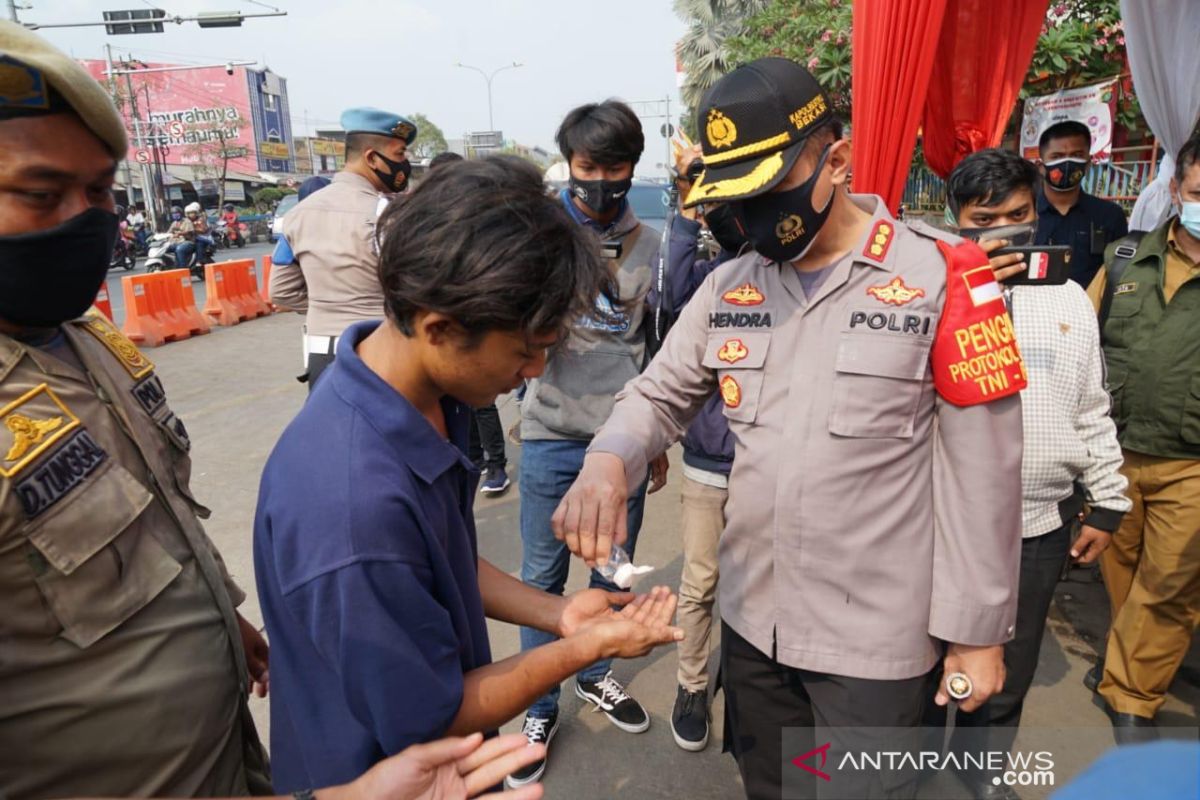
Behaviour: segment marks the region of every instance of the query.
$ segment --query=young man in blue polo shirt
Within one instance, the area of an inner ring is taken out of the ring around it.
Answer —
[[[1102,265],[1105,247],[1128,233],[1126,214],[1117,203],[1096,197],[1084,191],[1081,185],[1091,161],[1091,133],[1086,124],[1068,119],[1052,125],[1041,134],[1039,141],[1039,169],[1043,176],[1041,193],[1037,202],[1038,224],[1035,243],[1041,245],[1066,245],[1071,247],[1071,279],[1086,289]]]
[[[547,349],[556,344],[570,320],[594,306],[597,295],[615,296],[611,275],[600,263],[594,246],[554,199],[545,196],[538,172],[517,158],[495,158],[442,168],[402,202],[392,204],[379,221],[380,273],[387,319],[350,326],[339,340],[336,360],[275,448],[262,476],[254,545],[259,596],[272,646],[272,757],[276,790],[292,791],[347,781],[381,759],[419,741],[498,728],[567,676],[601,658],[635,657],[683,635],[669,624],[676,599],[663,587],[639,597],[590,589],[565,598],[532,589],[479,558],[471,505],[479,475],[467,456],[470,412],[543,372]],[[560,639],[492,664],[484,616],[553,633]]]

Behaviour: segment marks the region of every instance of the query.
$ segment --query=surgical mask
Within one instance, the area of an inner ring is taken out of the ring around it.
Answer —
[[[1080,185],[1086,173],[1089,163],[1088,159],[1080,159],[1068,158],[1044,164],[1045,170],[1045,182],[1051,189],[1062,192],[1071,191]]]
[[[632,178],[627,178],[619,181],[597,180],[581,180],[572,175],[569,181],[569,188],[572,195],[577,198],[597,215],[603,215],[615,209],[627,195],[632,185]]]
[[[802,184],[790,190],[769,193],[732,203],[734,214],[750,242],[758,253],[775,262],[786,263],[801,259],[812,246],[831,211],[833,203],[832,193],[824,208],[818,211],[813,206],[812,198],[817,181],[827,160],[830,148],[826,145],[812,175]]]
[[[400,192],[407,183],[412,167],[410,162],[406,159],[398,161],[392,160],[375,150],[375,155],[389,168],[388,172],[372,168],[373,172],[389,192]]]
[[[749,242],[740,227],[732,210],[728,203],[721,203],[705,209],[704,218],[711,233],[723,250],[736,253]]]
[[[1190,235],[1200,240],[1200,202],[1193,201],[1185,202],[1179,202],[1180,212],[1180,222]]]
[[[1011,247],[1026,247],[1034,244],[1037,227],[1036,221],[1033,222],[982,228],[959,228],[957,233],[964,238],[977,242],[982,242],[998,240],[1008,240]]]
[[[0,237],[0,318],[23,327],[40,328],[54,327],[80,316],[91,306],[107,274],[118,230],[118,217],[111,212],[97,208],[91,208],[55,228],[31,233]]]

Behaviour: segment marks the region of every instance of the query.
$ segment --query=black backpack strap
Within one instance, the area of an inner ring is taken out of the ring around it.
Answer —
[[[1102,343],[1104,338],[1104,330],[1109,314],[1116,287],[1123,273],[1135,256],[1140,242],[1145,235],[1144,231],[1132,231],[1117,241],[1113,251],[1113,257],[1110,263],[1105,266],[1106,276],[1098,318],[1100,336]]]

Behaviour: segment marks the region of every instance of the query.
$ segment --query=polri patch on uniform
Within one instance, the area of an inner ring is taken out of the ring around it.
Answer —
[[[62,402],[46,383],[42,383],[0,410],[0,476],[7,478],[14,477],[57,442],[81,425],[79,418]]]
[[[925,297],[925,290],[921,288],[908,287],[898,275],[885,285],[868,287],[867,294],[883,303],[896,306],[902,306],[918,298]]]
[[[45,77],[41,71],[9,56],[0,55],[0,107],[26,109],[49,109],[49,98]]]
[[[1117,285],[1114,291],[1114,295],[1122,295],[1136,292],[1138,286],[1138,282],[1126,282]]]
[[[157,375],[152,373],[136,384],[131,391],[134,397],[147,414],[153,417],[165,402],[165,391],[160,380]]]
[[[749,356],[749,350],[740,338],[733,338],[725,341],[716,354],[718,360],[728,364],[735,364]]]
[[[104,316],[97,312],[90,312],[85,316],[84,325],[85,329],[99,340],[118,360],[130,375],[137,381],[154,372],[154,364]]]
[[[722,300],[732,305],[743,307],[757,306],[762,304],[767,297],[753,284],[748,282],[726,292],[722,296]]]
[[[742,399],[742,394],[741,387],[737,380],[731,375],[726,375],[720,381],[719,386],[722,398],[726,407],[731,408],[737,408],[741,405]]]
[[[881,220],[876,223],[869,237],[863,251],[863,257],[882,263],[885,259],[890,247],[894,234],[894,226],[885,220]]]
[[[85,481],[107,458],[107,454],[95,441],[85,429],[80,429],[60,446],[37,468],[15,485],[16,492],[28,519],[32,520],[49,509]]]

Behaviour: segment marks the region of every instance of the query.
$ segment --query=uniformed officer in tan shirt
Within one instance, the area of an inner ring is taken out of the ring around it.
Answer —
[[[188,432],[171,411],[152,363],[94,309],[85,315],[106,275],[118,224],[111,190],[118,158],[128,150],[123,122],[101,87],[72,60],[17,24],[0,22],[0,363],[0,608],[0,795],[18,799],[71,796],[203,796],[261,793],[269,789],[263,752],[245,703],[252,679],[266,684],[267,644],[234,609],[244,598],[198,520],[209,513],[191,494]]]
[[[808,72],[790,60],[758,60],[727,75],[712,88],[697,111],[706,168],[687,197],[688,205],[727,202],[756,251],[729,262],[709,276],[685,309],[650,368],[627,385],[591,446],[582,472],[555,515],[556,534],[588,562],[605,559],[612,541],[621,541],[627,483],[641,479],[648,461],[678,439],[715,389],[720,392],[737,446],[719,552],[723,627],[720,674],[726,693],[726,743],[737,759],[749,798],[841,791],[838,796],[903,796],[915,791],[915,775],[835,775],[830,785],[785,762],[821,745],[810,728],[918,726],[937,666],[967,677],[961,708],[974,709],[1003,685],[1002,645],[1014,632],[1020,534],[1022,427],[1018,396],[1025,375],[1001,295],[982,250],[924,226],[897,224],[878,197],[847,193],[851,149],[822,89]],[[788,727],[809,728],[805,747],[788,750],[782,731]],[[837,766],[817,758],[810,765],[832,774]],[[939,703],[947,702],[946,682],[938,681]]]
[[[333,361],[336,341],[344,329],[354,322],[383,318],[383,297],[377,274],[378,252],[374,229],[379,214],[393,196],[406,188],[412,170],[405,151],[419,133],[415,124],[401,116],[369,107],[346,110],[340,118],[346,134],[346,165],[325,188],[301,202],[283,218],[283,245],[277,248],[270,283],[271,300],[277,305],[306,313],[305,339],[306,379],[311,391],[319,374]],[[288,251],[291,260],[277,256]]]

